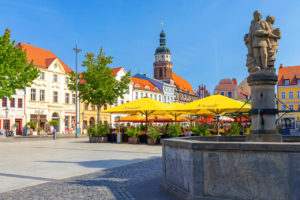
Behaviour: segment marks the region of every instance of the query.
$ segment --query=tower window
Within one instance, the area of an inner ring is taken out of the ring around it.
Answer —
[[[159,76],[162,77],[162,68],[160,68],[159,71]]]

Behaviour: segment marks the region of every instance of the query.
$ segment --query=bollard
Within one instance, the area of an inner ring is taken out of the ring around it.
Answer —
[[[54,129],[53,136],[53,140],[57,139],[56,138],[56,129]]]
[[[121,133],[117,133],[117,143],[120,144],[121,144],[121,135],[122,137]]]

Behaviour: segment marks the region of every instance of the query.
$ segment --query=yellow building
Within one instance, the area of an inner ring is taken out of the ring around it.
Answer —
[[[299,112],[295,112],[289,113],[284,114],[284,117],[295,117],[295,118],[298,123],[300,122],[300,66],[290,66],[286,67],[280,66],[278,73],[278,78],[277,95],[281,102],[278,103],[278,109],[281,110],[295,110],[299,111]],[[279,116],[283,116],[283,113],[280,113]]]
[[[93,124],[97,124],[97,107],[90,104],[89,105],[86,103],[81,102],[80,105],[80,126],[82,130],[82,133],[85,134],[87,133],[86,128],[89,126]],[[100,112],[100,123],[110,125],[111,121],[110,118],[110,113],[104,113]],[[102,111],[107,109],[110,107],[108,106],[103,106],[101,109]]]

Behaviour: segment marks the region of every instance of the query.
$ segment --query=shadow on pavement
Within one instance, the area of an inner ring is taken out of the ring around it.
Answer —
[[[44,162],[56,164],[74,164],[82,166],[88,168],[112,168],[121,166],[125,165],[129,165],[135,163],[144,161],[152,159],[161,158],[160,156],[152,156],[154,157],[144,159],[140,159],[122,160],[115,159],[105,160],[100,160],[82,161],[77,161],[79,162],[73,161],[36,161],[39,162]]]
[[[175,198],[165,191],[160,188],[161,175],[157,176],[156,176],[151,179],[144,181],[141,182],[137,184],[129,186],[125,189],[127,189],[129,193],[131,193],[134,198],[138,200],[176,200]]]
[[[28,176],[24,175],[12,174],[4,173],[0,173],[0,176],[10,177],[17,178],[30,179],[34,180],[49,181],[54,181],[57,179],[46,178],[42,177]]]
[[[97,187],[106,188],[113,194],[114,198],[122,200],[126,199],[147,200],[174,200],[176,199],[160,188],[161,174],[161,158],[153,159],[138,163],[136,163],[112,169],[103,170],[103,173],[92,177],[81,178],[79,177],[68,182],[68,184],[80,185],[86,187]]]
[[[103,149],[105,150],[97,149],[80,148],[66,148],[50,147],[33,147],[31,148],[42,149],[51,149],[68,150],[84,151],[88,151],[105,152],[110,152],[125,153],[142,154],[154,154],[153,152],[143,151],[135,152],[137,151],[128,151],[113,149]],[[161,152],[157,153],[155,153],[161,155]]]

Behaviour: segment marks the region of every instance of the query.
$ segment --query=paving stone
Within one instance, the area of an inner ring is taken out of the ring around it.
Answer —
[[[157,158],[124,166],[79,176],[66,179],[49,182],[42,184],[28,187],[3,193],[0,193],[0,200],[10,200],[8,199],[19,200],[27,199],[36,200],[64,200],[68,199],[77,200],[92,200],[96,199],[105,200],[134,200],[134,197],[126,188],[133,185],[137,185],[140,183],[161,175],[161,158]]]

